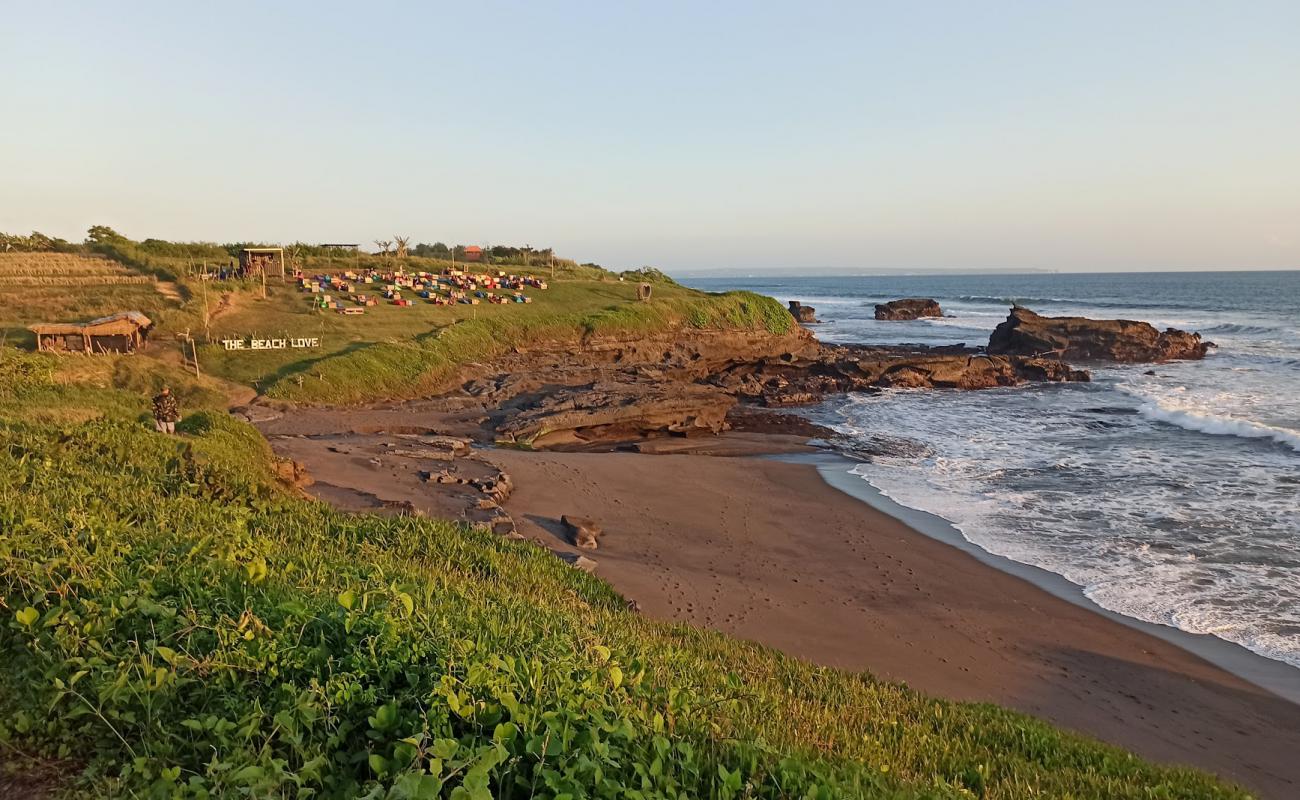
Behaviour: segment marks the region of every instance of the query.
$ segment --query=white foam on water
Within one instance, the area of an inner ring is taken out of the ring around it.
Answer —
[[[897,392],[836,398],[820,408],[818,421],[842,429],[871,460],[853,471],[895,502],[948,519],[965,538],[986,551],[1060,574],[1099,605],[1128,617],[1219,637],[1300,668],[1300,340],[1300,284],[1287,277],[1210,275],[1171,277],[1018,276],[781,280],[780,285],[750,287],[813,304],[826,325],[817,330],[823,340],[867,343],[982,344],[1007,314],[1012,298],[1045,315],[1145,320],[1156,326],[1198,331],[1218,345],[1204,361],[1092,367],[1092,384],[969,392]],[[872,305],[886,299],[933,296],[950,316],[909,323],[875,322]]]
[[[1236,379],[1223,381],[1199,381],[1201,385],[1132,379],[1119,382],[1115,388],[1139,401],[1137,412],[1148,420],[1207,435],[1269,440],[1300,453],[1300,397],[1277,397],[1274,372],[1257,366],[1231,365],[1220,369],[1237,374]],[[1221,388],[1225,383],[1233,388]],[[1295,425],[1287,424],[1293,418]],[[1267,419],[1270,414],[1277,420]]]
[[[913,438],[924,444],[858,465],[851,471],[897,503],[947,519],[967,540],[993,554],[1051,571],[1078,585],[1094,603],[1127,617],[1227,639],[1262,655],[1300,667],[1300,534],[1296,521],[1296,486],[1278,483],[1279,467],[1292,460],[1289,451],[1250,450],[1238,456],[1198,456],[1138,413],[1125,413],[1127,396],[1104,384],[1056,389],[996,390],[978,393],[891,392],[847,399],[824,420],[869,446],[875,430],[889,433],[880,439]]]
[[[1188,430],[1214,435],[1224,435],[1250,438],[1267,439],[1287,446],[1300,453],[1300,432],[1233,417],[1168,406],[1157,401],[1148,401],[1139,406],[1139,413],[1149,419],[1174,425]]]

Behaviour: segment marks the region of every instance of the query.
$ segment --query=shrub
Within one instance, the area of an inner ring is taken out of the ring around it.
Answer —
[[[53,385],[56,362],[55,357],[45,354],[24,352],[12,348],[0,347],[0,397],[9,398],[19,398],[30,394],[33,390]]]

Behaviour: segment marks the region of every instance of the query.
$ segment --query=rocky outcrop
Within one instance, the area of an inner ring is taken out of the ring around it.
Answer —
[[[544,449],[602,449],[656,437],[716,434],[728,428],[728,414],[739,401],[773,408],[813,404],[833,394],[855,391],[878,391],[884,388],[934,388],[977,389],[1017,385],[1033,381],[1088,381],[1089,373],[1073,369],[1059,359],[1001,355],[991,356],[966,347],[919,348],[915,347],[822,346],[813,350],[739,361],[723,367],[702,380],[670,376],[664,371],[636,367],[605,373],[602,379],[586,385],[556,387],[528,394],[518,394],[496,415],[495,436],[497,443]]]
[[[737,402],[734,397],[714,386],[653,380],[636,381],[625,379],[578,387],[566,387],[539,397],[511,414],[497,426],[497,442],[543,448],[579,448],[589,443],[640,439],[648,436],[671,434],[682,435],[715,434],[724,429],[727,412]]]
[[[1210,344],[1202,341],[1200,335],[1170,328],[1162,332],[1146,322],[1127,320],[1096,320],[1079,317],[1047,317],[1018,306],[1012,308],[1007,320],[998,325],[990,337],[987,352],[998,355],[1049,356],[1057,358],[1087,361],[1154,362],[1181,359],[1199,359],[1204,357]]]
[[[285,483],[296,488],[304,488],[310,486],[314,480],[303,464],[292,459],[278,458],[274,461],[273,468],[276,476]]]
[[[412,434],[339,430],[308,435],[268,433],[268,440],[283,464],[293,464],[294,473],[309,494],[350,510],[378,511],[457,520],[503,535],[514,535],[516,525],[503,507],[514,487],[510,475],[486,457],[487,451],[473,449],[469,438],[437,434]],[[373,421],[363,416],[355,421],[364,429]],[[266,420],[265,426],[276,426],[276,420]]]
[[[977,389],[1039,381],[1082,381],[1090,377],[1059,359],[1016,355],[988,355],[961,345],[940,347],[823,345],[799,325],[780,335],[760,331],[684,330],[638,337],[634,334],[594,337],[578,349],[522,346],[491,361],[467,365],[461,384],[432,398],[385,407],[354,409],[344,418],[328,409],[304,409],[258,422],[265,434],[295,437],[345,434],[350,442],[381,434],[388,442],[353,454],[354,462],[386,476],[397,464],[419,462],[417,473],[426,491],[459,493],[478,515],[501,503],[498,483],[476,467],[480,459],[470,442],[565,450],[606,450],[652,443],[659,453],[698,447],[684,437],[710,436],[731,428],[731,412],[739,406],[778,408],[812,404],[838,393],[899,388]],[[733,417],[740,429],[826,438],[828,431],[819,428],[797,429],[796,417],[751,414]],[[331,482],[345,487],[354,476]],[[324,448],[345,446],[341,438]]]
[[[939,317],[943,316],[941,308],[938,302],[932,299],[924,298],[908,298],[875,305],[875,320],[904,321],[913,320],[924,317]]]
[[[924,348],[911,347],[824,346],[816,356],[768,359],[723,371],[712,378],[711,382],[743,400],[771,407],[801,405],[816,402],[831,394],[853,391],[876,391],[883,388],[940,388],[977,389],[1017,385],[1033,381],[1086,381],[1091,378],[1086,371],[1076,370],[1058,359],[1017,356],[990,356],[965,347]]]
[[[791,314],[796,320],[802,324],[808,324],[820,322],[815,316],[815,311],[814,307],[803,305],[800,301],[789,301],[788,307]]]

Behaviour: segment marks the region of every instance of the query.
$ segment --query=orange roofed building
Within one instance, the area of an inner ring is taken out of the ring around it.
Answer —
[[[480,262],[482,259],[483,251],[481,247],[472,245],[464,248],[464,257],[467,262]]]

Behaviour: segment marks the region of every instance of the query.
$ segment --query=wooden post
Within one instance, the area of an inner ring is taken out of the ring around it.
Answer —
[[[193,360],[195,374],[196,378],[200,377],[200,370],[196,343],[190,333],[190,329],[188,327],[182,334],[178,334],[178,338],[182,339],[182,356],[184,359],[185,353],[185,345],[189,343]]]
[[[201,281],[203,292],[203,319],[205,327],[205,340],[211,342],[210,331],[210,316],[207,289],[207,282],[206,263],[205,265],[204,277]]]

